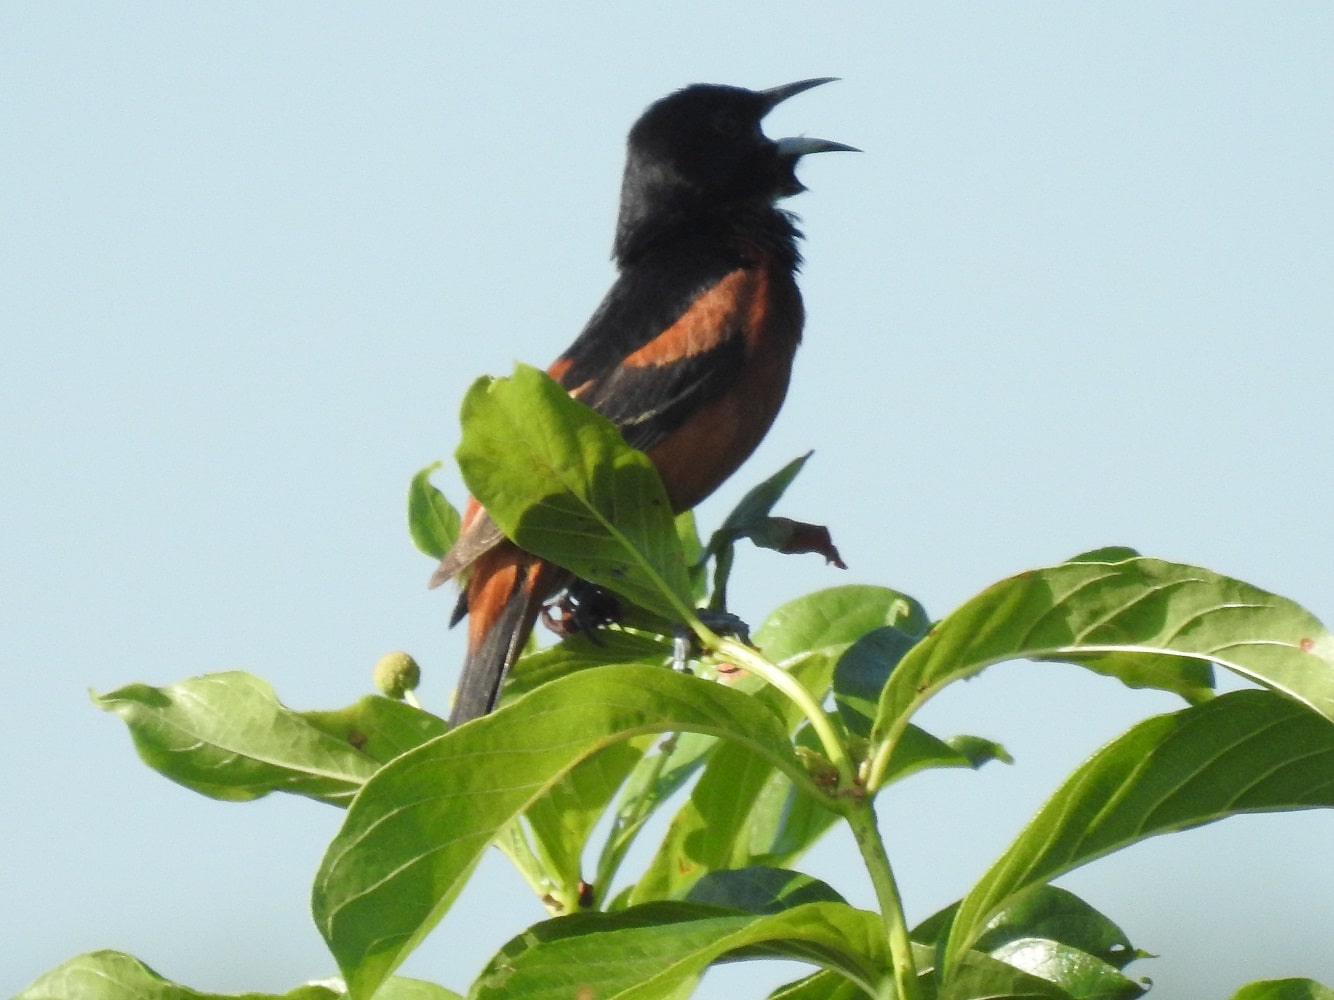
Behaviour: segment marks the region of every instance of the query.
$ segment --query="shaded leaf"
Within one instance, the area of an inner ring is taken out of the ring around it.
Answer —
[[[631,845],[648,820],[667,799],[682,787],[703,765],[707,755],[717,743],[716,738],[692,733],[670,735],[661,745],[659,751],[643,757],[623,785],[617,803],[613,825],[599,858],[596,891],[597,899],[601,900]],[[613,908],[623,908],[629,897],[628,891],[621,903]]]
[[[928,623],[923,620],[912,622],[920,631],[911,632],[899,627],[887,625],[876,628],[859,637],[839,658],[833,677],[833,688],[836,706],[848,731],[862,738],[869,737],[882,690],[892,670],[925,633]]]
[[[438,560],[451,548],[459,535],[460,525],[460,514],[429,480],[430,475],[439,469],[443,463],[435,462],[414,475],[410,483],[408,495],[408,519],[411,538],[419,551]]]
[[[742,537],[746,537],[756,526],[766,520],[777,502],[787,490],[813,453],[808,451],[747,492],[711,537],[703,558],[714,557],[725,547]]]
[[[1014,763],[1002,744],[980,737],[965,735],[958,735],[940,739],[910,723],[897,743],[889,759],[882,786],[928,768],[963,768],[978,769],[987,763],[998,760],[1004,763]]]
[[[612,628],[597,630],[594,638],[587,634],[573,635],[556,644],[524,655],[517,661],[504,687],[502,703],[518,697],[556,679],[585,669],[612,664],[639,663],[651,665],[663,665],[669,661],[672,649],[671,641],[660,636]]]
[[[1334,806],[1334,726],[1302,705],[1269,691],[1248,690],[1231,693],[1181,711],[1148,719],[1097,752],[1066,781],[963,900],[950,935],[947,954],[955,960],[971,947],[992,917],[1022,893],[1084,863],[1154,835],[1189,828],[1240,813]]]
[[[579,763],[557,781],[525,811],[525,818],[530,828],[537,851],[553,881],[570,893],[582,879],[582,858],[590,835],[617,791],[643,755],[643,749],[634,742],[621,742],[609,746]]]
[[[791,870],[756,865],[741,869],[712,872],[705,875],[692,887],[685,899],[689,902],[726,908],[759,915],[776,913],[796,906],[814,902],[846,902],[839,893],[827,884],[810,876]]]
[[[456,453],[465,483],[504,532],[523,548],[574,572],[577,576],[677,622],[693,607],[691,589],[673,514],[657,472],[645,454],[627,446],[614,424],[574,399],[545,373],[520,364],[509,379],[479,379],[467,393],[462,408],[463,438]]]
[[[754,863],[782,867],[791,864],[827,830],[834,819],[824,795],[811,795],[811,782],[793,782],[786,773],[734,746],[724,745],[713,750],[687,802],[678,811],[656,853],[630,895],[632,902],[681,898],[700,875],[713,870],[742,867]],[[805,720],[793,702],[755,677],[737,674],[728,686],[750,692],[782,718],[789,733]],[[832,658],[818,654],[792,657],[785,664],[790,675],[820,700],[828,689],[832,672]],[[808,741],[804,758],[809,770],[819,751]]]
[[[489,841],[581,761],[611,744],[654,732],[695,731],[747,745],[753,753],[791,771],[797,781],[805,778],[776,717],[754,699],[690,676],[639,665],[616,665],[555,680],[496,713],[466,724],[396,759],[377,773],[350,807],[344,825],[326,853],[315,883],[313,905],[316,923],[334,953],[355,998],[367,998],[442,916],[462,888]]]
[[[865,1000],[869,1000],[870,995],[854,983],[837,973],[825,969],[778,988],[769,994],[768,1000]]]
[[[724,958],[785,957],[839,970],[868,988],[877,983],[887,962],[882,941],[884,931],[877,916],[839,903],[811,903],[764,917],[686,903],[654,903],[609,914],[577,914],[537,924],[502,948],[473,987],[476,1000],[519,996],[529,1000],[563,1000],[584,994],[603,1000],[656,1000]]]

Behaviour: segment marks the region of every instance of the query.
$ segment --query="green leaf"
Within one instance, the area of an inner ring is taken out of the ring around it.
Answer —
[[[268,993],[222,994],[199,992],[168,981],[142,962],[124,953],[106,950],[83,954],[44,974],[12,1000],[337,1000],[346,996],[337,981],[305,984],[281,995]],[[375,1000],[462,1000],[459,995],[440,986],[413,979],[397,977],[388,980]]]
[[[583,994],[603,1000],[655,1000],[702,973],[711,963],[725,958],[784,957],[832,968],[872,991],[888,963],[883,944],[883,928],[877,916],[845,905],[821,901],[761,917],[686,903],[654,903],[609,914],[578,914],[536,924],[501,949],[474,986],[474,999],[522,997],[526,1000],[563,1000]]]
[[[896,744],[890,758],[881,787],[928,768],[968,768],[976,770],[994,760],[1009,764],[1014,761],[1001,744],[977,736],[959,735],[941,739],[910,723]]]
[[[824,795],[811,795],[809,783],[795,783],[784,773],[736,747],[720,746],[712,753],[687,802],[678,811],[658,849],[629,896],[633,902],[682,898],[698,878],[710,871],[756,864],[781,867],[792,864],[826,832],[835,818]],[[896,611],[902,599],[894,592],[872,587],[853,587],[824,592],[780,609],[761,629],[759,641],[782,647],[795,636],[818,645],[813,651],[796,650],[783,664],[791,676],[809,690],[817,700],[824,698],[831,680],[835,652],[846,648],[845,638],[867,621],[879,622]],[[753,676],[737,676],[728,683],[731,688],[749,691],[783,717],[790,733],[804,720],[794,703]],[[827,641],[833,644],[822,649],[818,644]]]
[[[746,534],[759,522],[763,521],[794,480],[813,453],[808,451],[747,492],[741,500],[726,517],[722,524],[712,536],[704,554],[705,558],[716,555],[720,550]]]
[[[367,695],[349,707],[336,710],[318,710],[299,713],[300,717],[314,727],[357,749],[362,754],[382,764],[446,732],[448,728],[446,721],[429,712],[397,700],[377,695]]]
[[[1114,922],[1076,895],[1062,888],[1050,885],[1042,885],[1012,900],[988,921],[974,945],[974,950],[991,954],[1017,940],[1039,938],[1059,943],[1088,954],[1118,969],[1149,954],[1133,947],[1127,936]],[[913,941],[934,945],[950,927],[960,904],[955,903],[926,919],[912,933]]]
[[[1334,720],[1334,638],[1308,613],[1293,602],[1207,570],[1140,557],[1114,563],[1074,562],[1021,574],[994,585],[937,624],[901,661],[884,687],[872,736],[876,754],[883,755],[914,711],[948,683],[974,675],[990,664],[1013,658],[1069,661],[1118,678],[1131,687],[1159,687],[1198,701],[1210,696],[1210,660],[1299,700]]]
[[[1290,978],[1277,980],[1260,981],[1246,985],[1232,996],[1232,1000],[1334,1000],[1334,990],[1309,979]]]
[[[1073,994],[1067,992],[1051,981],[979,952],[972,951],[965,954],[956,967],[954,976],[940,988],[936,1000],[1076,1000]]]
[[[826,970],[822,970],[811,975],[778,988],[769,994],[768,1000],[867,1000],[871,995],[839,974]]]
[[[1041,938],[1016,938],[990,951],[990,956],[1023,971],[1054,983],[1072,996],[1084,1000],[1133,1000],[1147,992],[1147,987],[1128,978],[1115,967],[1088,953],[1059,942]]]
[[[373,776],[349,809],[344,825],[327,851],[315,883],[313,905],[316,922],[343,970],[354,998],[366,998],[407,955],[452,904],[489,842],[575,766],[607,745],[655,732],[694,731],[746,744],[751,752],[789,771],[798,782],[806,779],[777,718],[757,700],[697,678],[642,665],[614,665],[556,680],[493,714],[469,723],[396,759]]]
[[[516,663],[504,688],[502,704],[552,681],[579,671],[610,664],[639,663],[650,665],[663,665],[669,662],[672,650],[671,641],[661,636],[613,628],[603,628],[592,634],[581,633],[570,636],[556,644],[524,655]]]
[[[924,632],[930,620],[915,599],[888,588],[865,585],[846,585],[818,591],[784,604],[774,611],[754,635],[755,644],[770,660],[780,665],[789,658],[819,650],[842,651],[865,634],[881,626],[894,626],[909,632]]]
[[[838,892],[824,882],[802,873],[786,869],[755,865],[740,869],[714,872],[705,875],[692,887],[686,898],[688,902],[725,908],[758,915],[772,914],[811,902],[847,903]]]
[[[993,916],[1026,891],[1087,862],[1157,834],[1186,829],[1240,813],[1334,806],[1334,726],[1302,705],[1269,691],[1248,690],[1231,693],[1197,706],[1146,720],[1096,753],[1067,780],[963,900],[949,938],[947,954],[954,962],[974,943]]]
[[[554,380],[536,369],[520,365],[509,379],[481,379],[471,387],[462,405],[463,438],[456,455],[467,486],[509,538],[523,548],[672,621],[682,621],[693,607],[690,584],[672,511],[657,471],[645,454],[627,446],[614,424],[569,396]]]
[[[716,738],[692,733],[671,734],[663,741],[658,752],[643,757],[623,785],[616,807],[613,825],[599,857],[596,889],[599,901],[607,890],[633,842],[652,815],[702,767],[709,753],[717,744]]]
[[[901,628],[887,625],[876,628],[864,634],[847,649],[839,659],[833,677],[834,698],[840,715],[849,732],[864,739],[870,735],[881,692],[892,670],[925,633],[927,624],[919,621],[920,631],[911,633]]]
[[[162,688],[135,683],[92,699],[101,708],[118,713],[128,725],[140,758],[166,777],[212,798],[242,802],[276,791],[302,795],[343,806],[381,764],[443,728],[442,721],[411,706],[372,696],[341,712],[303,715],[280,705],[269,683],[243,672],[225,672],[193,678]]]
[[[429,480],[430,475],[439,469],[443,463],[435,462],[420,471],[411,479],[408,495],[408,517],[410,534],[415,545],[423,553],[435,559],[441,559],[458,538],[460,527],[460,515],[439,490],[433,486]]]
[[[643,748],[630,741],[609,746],[578,764],[550,787],[525,813],[538,852],[552,881],[561,888],[567,905],[577,898],[579,884],[582,879],[582,858],[590,835],[623,782],[643,756]]]

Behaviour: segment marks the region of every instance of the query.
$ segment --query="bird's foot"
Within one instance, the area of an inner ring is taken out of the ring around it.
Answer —
[[[611,592],[583,580],[576,580],[554,599],[543,606],[541,615],[544,625],[562,638],[581,633],[587,634],[590,641],[598,644],[597,629],[619,621],[621,613],[620,603]]]

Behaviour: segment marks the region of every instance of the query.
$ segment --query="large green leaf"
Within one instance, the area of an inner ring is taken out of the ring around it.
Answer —
[[[617,743],[582,761],[556,782],[526,810],[525,817],[548,877],[569,899],[572,891],[577,895],[579,883],[583,880],[582,860],[589,837],[624,781],[643,756],[644,749],[641,740]]]
[[[1041,885],[1013,899],[990,919],[974,944],[972,949],[996,956],[997,950],[1020,940],[1037,938],[1059,943],[1088,954],[1118,969],[1122,969],[1132,961],[1146,957],[1148,953],[1134,947],[1120,927],[1081,898],[1065,889],[1051,885]],[[960,905],[955,903],[924,920],[912,933],[913,941],[935,945],[949,929]]]
[[[947,967],[972,946],[993,916],[1021,894],[1087,862],[1157,834],[1186,829],[1240,813],[1334,806],[1334,726],[1305,706],[1270,691],[1248,690],[1224,695],[1203,704],[1146,720],[1096,753],[1068,779],[962,901],[947,943]]]
[[[410,534],[416,547],[427,555],[439,560],[451,548],[458,536],[460,527],[460,514],[429,480],[430,475],[441,467],[442,462],[436,462],[417,473],[411,480],[408,495],[408,517]]]
[[[1052,982],[1078,1000],[1133,1000],[1147,992],[1147,985],[1132,980],[1113,965],[1087,952],[1048,938],[1015,938],[988,951],[990,956],[1024,972]]]
[[[735,745],[725,744],[712,750],[687,802],[677,811],[659,848],[629,895],[632,902],[681,898],[699,877],[709,872],[751,864],[786,865],[808,849],[834,819],[824,795],[812,795],[810,781],[793,782],[787,772]],[[811,655],[790,657],[785,665],[789,673],[819,700],[829,690],[834,658],[818,652]],[[789,733],[795,731],[803,718],[795,703],[753,675],[733,677],[729,686],[751,693],[783,719]]]
[[[1232,1000],[1334,1000],[1334,990],[1312,980],[1292,978],[1288,979],[1261,981],[1249,984],[1233,995]]]
[[[840,894],[826,883],[802,873],[786,869],[756,865],[740,869],[712,872],[700,879],[692,888],[686,898],[688,902],[725,908],[760,915],[775,913],[811,902],[846,902]]]
[[[883,689],[872,738],[878,755],[884,755],[915,710],[949,682],[974,675],[992,663],[1015,658],[1065,660],[1120,678],[1127,685],[1157,687],[1179,693],[1193,701],[1210,696],[1208,666],[1211,661],[1301,701],[1334,720],[1334,638],[1315,618],[1291,601],[1204,569],[1135,556],[1115,563],[1079,561],[1024,573],[994,585],[944,619],[904,656]]]
[[[611,914],[579,914],[536,924],[500,950],[473,988],[475,999],[522,997],[527,1000],[562,1000],[585,994],[603,1000],[657,1000],[702,973],[710,964],[727,957],[783,957],[833,968],[872,992],[885,975],[888,962],[883,943],[883,927],[877,915],[834,902],[816,902],[768,915],[756,915],[687,903],[652,903]]]
[[[328,850],[315,883],[313,905],[316,922],[342,968],[354,997],[366,999],[446,912],[491,839],[579,763],[608,745],[654,732],[691,731],[727,738],[803,780],[805,775],[776,716],[756,699],[693,677],[643,665],[613,665],[553,681],[496,713],[466,724],[382,767],[353,802],[342,828]]]
[[[601,901],[634,841],[652,815],[700,769],[718,742],[715,738],[693,733],[676,733],[663,740],[657,751],[642,758],[623,785],[615,808],[614,820],[598,861],[596,898]]]
[[[16,996],[12,1000],[338,1000],[348,996],[337,981],[305,984],[283,994],[253,993],[223,995],[196,991],[168,981],[139,960],[120,952],[98,951],[76,957],[45,974]],[[457,994],[440,986],[419,980],[396,977],[387,980],[375,1000],[461,1000]]]
[[[142,760],[167,777],[209,797],[244,802],[278,790],[343,805],[383,763],[444,730],[443,721],[416,708],[381,697],[368,697],[349,708],[334,712],[297,713],[281,705],[269,683],[243,672],[226,672],[192,678],[163,688],[135,683],[93,698],[96,704],[123,717]]]
[[[556,382],[538,370],[520,364],[509,379],[481,379],[471,387],[462,405],[463,438],[456,453],[465,482],[503,531],[523,548],[660,615],[679,622],[693,605],[691,587],[672,511],[657,472],[646,455],[628,446],[612,423],[569,396]]]
[[[554,645],[539,649],[520,657],[504,687],[502,703],[517,697],[555,679],[583,670],[608,664],[641,663],[662,666],[669,662],[672,652],[671,641],[661,636],[614,628],[604,628],[592,633],[575,634]]]
[[[768,1000],[866,1000],[871,996],[866,991],[840,974],[827,970],[820,971],[778,988],[769,994]]]
[[[816,650],[842,651],[872,629],[888,625],[911,631],[929,622],[925,612],[914,599],[889,588],[867,585],[845,585],[819,591],[793,600],[777,608],[754,634],[755,645],[771,660],[779,664],[796,655],[807,655]]]
[[[954,977],[939,988],[936,1000],[1079,1000],[1075,995],[1063,989],[1052,981],[985,954],[976,951],[966,953],[956,965]]]

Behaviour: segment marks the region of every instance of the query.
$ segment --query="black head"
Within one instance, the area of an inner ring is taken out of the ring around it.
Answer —
[[[811,138],[770,139],[761,132],[762,119],[781,101],[834,78],[818,78],[761,91],[721,85],[695,84],[674,93],[652,104],[630,130],[615,248],[618,258],[652,234],[735,210],[771,209],[776,200],[805,190],[794,174],[798,159],[808,153],[854,149],[842,144]]]

